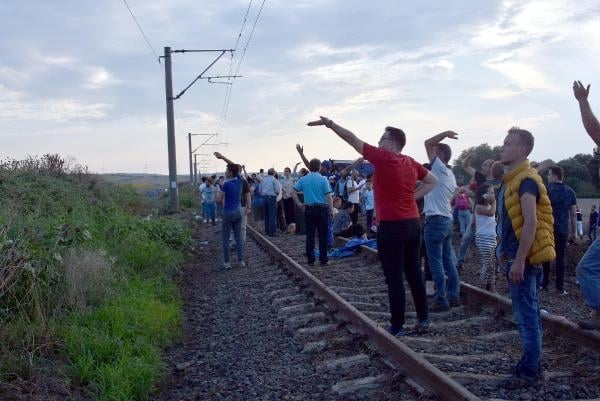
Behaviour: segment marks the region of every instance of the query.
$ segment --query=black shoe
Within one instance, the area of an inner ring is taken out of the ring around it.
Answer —
[[[542,380],[541,375],[535,378],[531,378],[515,374],[510,377],[499,383],[499,386],[510,390],[514,390],[521,389],[529,387],[538,387],[542,384]]]
[[[432,303],[429,308],[429,311],[434,312],[443,312],[448,311],[450,310],[450,306],[439,303],[437,301],[433,303]]]
[[[320,266],[327,266],[329,265],[328,261],[321,261],[320,264]]]
[[[454,300],[450,300],[449,302],[449,306],[452,307],[458,307],[462,305],[460,299],[456,299]]]
[[[307,262],[308,266],[313,267],[315,263],[314,259],[313,261],[309,261]]]

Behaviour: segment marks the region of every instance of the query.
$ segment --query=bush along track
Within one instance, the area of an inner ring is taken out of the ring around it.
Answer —
[[[55,154],[41,157],[0,163],[0,399],[45,399],[143,400],[147,398],[163,371],[160,355],[164,347],[177,340],[181,331],[181,301],[172,279],[190,242],[189,230],[180,222],[166,217],[147,216],[153,208],[131,189],[109,185],[80,166],[71,166]]]

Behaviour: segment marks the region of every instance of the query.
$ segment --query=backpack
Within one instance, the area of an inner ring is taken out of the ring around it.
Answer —
[[[457,209],[462,210],[466,210],[470,208],[470,205],[467,197],[465,193],[460,193],[456,198],[455,204]]]

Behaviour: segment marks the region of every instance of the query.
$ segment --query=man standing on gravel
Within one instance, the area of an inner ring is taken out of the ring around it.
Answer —
[[[419,255],[421,232],[418,209],[415,200],[421,198],[432,189],[437,182],[436,177],[413,159],[400,153],[407,142],[404,132],[397,128],[387,126],[379,141],[378,147],[367,144],[350,131],[336,124],[325,116],[307,124],[310,126],[324,126],[332,130],[374,165],[375,169],[373,177],[376,214],[379,222],[377,233],[377,241],[378,251],[387,284],[391,315],[391,324],[387,331],[394,336],[404,336],[405,295],[403,279],[404,274],[410,287],[418,319],[414,329],[420,331],[427,329],[429,325],[425,287],[422,278]],[[417,180],[423,181],[423,185],[415,192]]]
[[[452,212],[451,199],[457,187],[455,176],[452,171],[447,165],[450,161],[452,152],[449,144],[441,143],[445,138],[457,139],[457,134],[452,131],[445,131],[426,140],[425,146],[430,163],[432,173],[437,177],[439,181],[432,191],[425,196],[423,211],[425,215],[424,239],[430,270],[436,289],[434,303],[430,306],[431,311],[439,312],[446,311],[461,304],[459,296],[460,286],[460,280],[456,264],[456,258],[452,243]]]
[[[541,383],[542,332],[539,297],[539,290],[542,273],[542,263],[555,259],[552,208],[543,181],[535,169],[531,167],[527,158],[534,146],[534,138],[531,132],[514,127],[509,130],[501,149],[500,161],[505,165],[505,172],[499,193],[497,205],[499,246],[498,254],[501,260],[506,262],[505,270],[507,275],[512,302],[513,316],[517,324],[521,341],[523,354],[512,376],[502,383],[504,388],[517,389]]]
[[[320,159],[310,159],[309,166],[310,173],[300,179],[293,187],[292,196],[298,207],[304,211],[306,239],[306,254],[308,265],[313,267],[315,260],[314,250],[315,244],[315,230],[317,231],[319,243],[319,252],[320,266],[328,265],[327,243],[328,220],[332,219],[333,211],[333,206],[332,191],[329,183],[326,177],[320,174],[321,164]],[[303,192],[304,203],[301,203],[296,192]]]
[[[240,202],[243,184],[242,183],[243,179],[240,175],[240,166],[236,164],[228,164],[226,171],[226,179],[223,184],[221,191],[217,193],[217,201],[223,201],[222,232],[222,243],[224,255],[224,263],[223,267],[230,270],[231,266],[229,259],[229,236],[232,229],[234,234],[239,266],[246,267],[243,257],[243,246],[241,236],[241,224],[242,218],[240,210]],[[215,157],[221,158],[219,153],[215,151]]]
[[[586,304],[592,309],[590,319],[579,322],[579,326],[584,329],[595,329],[600,330],[600,241],[597,240],[592,243],[576,268],[577,276]],[[600,123],[595,116],[592,111],[587,98],[588,98],[590,86],[584,87],[580,81],[576,81],[573,85],[574,96],[579,103],[582,120],[587,133],[592,139],[596,145],[600,147]]]

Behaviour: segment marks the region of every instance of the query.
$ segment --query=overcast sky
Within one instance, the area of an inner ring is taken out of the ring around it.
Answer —
[[[574,78],[592,84],[590,99],[593,110],[600,116],[600,1],[591,0],[498,1],[494,0],[420,1],[376,0],[266,0],[238,73],[244,77],[234,81],[225,119],[223,109],[227,85],[198,81],[175,103],[178,174],[189,172],[187,133],[219,133],[212,143],[224,143],[228,146],[204,146],[198,153],[220,152],[254,170],[273,166],[280,170],[299,161],[294,144],[303,143],[307,157],[352,159],[358,155],[325,127],[306,127],[306,122],[324,114],[375,145],[386,125],[400,127],[408,134],[406,153],[424,162],[423,140],[448,128],[459,133],[459,140],[451,143],[456,157],[465,148],[485,142],[493,146],[501,143],[508,128],[515,124],[531,131],[537,139],[532,159],[561,159],[579,153],[591,153],[593,143],[584,132],[571,88]],[[54,152],[72,158],[96,172],[168,173],[164,75],[162,68],[141,35],[122,0],[75,1],[57,0],[1,1],[0,6],[0,112],[1,158],[20,158]],[[162,55],[164,45],[180,50],[234,48],[249,0],[127,0],[155,51]],[[219,54],[173,54],[174,93],[178,93]],[[226,54],[209,72],[215,76],[236,69],[263,0],[253,0],[234,60]],[[223,166],[212,159],[203,167],[212,171]],[[197,135],[193,140],[196,147],[204,138]]]

